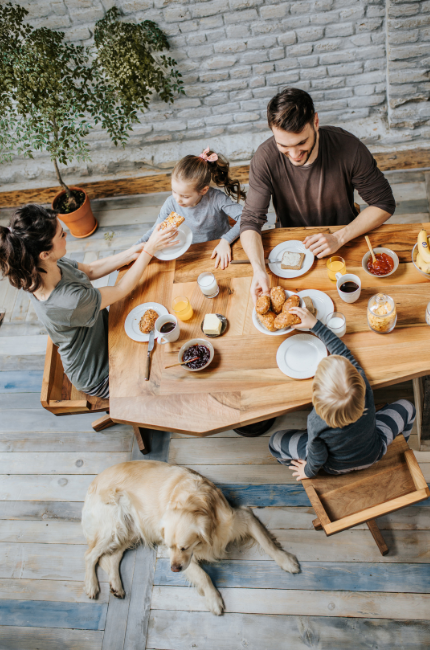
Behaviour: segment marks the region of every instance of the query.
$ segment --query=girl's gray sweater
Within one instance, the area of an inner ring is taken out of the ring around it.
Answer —
[[[308,478],[314,477],[321,468],[329,472],[335,473],[340,470],[348,470],[372,464],[381,458],[383,454],[383,444],[376,427],[374,398],[372,390],[363,370],[345,344],[333,333],[318,320],[311,331],[317,335],[327,347],[330,353],[346,357],[359,371],[366,383],[365,408],[363,415],[355,422],[343,428],[330,428],[324,420],[318,416],[314,408],[309,415],[307,421],[308,439],[307,462],[305,468],[305,473]]]
[[[181,207],[172,196],[168,197],[161,209],[155,225],[143,235],[136,243],[147,242],[156,226],[167,218],[173,210],[185,218],[185,223],[193,233],[193,243],[199,243],[224,238],[230,245],[240,236],[240,217],[243,209],[241,205],[233,201],[221,190],[211,187],[195,207]],[[232,228],[229,223],[228,216],[237,222]]]

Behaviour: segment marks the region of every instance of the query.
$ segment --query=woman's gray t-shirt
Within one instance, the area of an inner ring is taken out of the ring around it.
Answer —
[[[77,389],[86,392],[94,388],[109,375],[108,345],[108,313],[106,309],[100,310],[101,294],[99,290],[93,287],[87,275],[77,268],[77,262],[63,257],[57,263],[62,275],[61,279],[46,301],[39,301],[33,294],[29,294],[38,317],[45,327],[53,343],[58,346],[64,369],[69,379]]]

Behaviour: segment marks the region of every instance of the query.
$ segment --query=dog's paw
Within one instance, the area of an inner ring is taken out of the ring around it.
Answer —
[[[125,592],[123,588],[114,588],[111,584],[110,587],[110,592],[117,598],[123,599],[125,596]]]
[[[207,592],[205,599],[207,605],[212,614],[219,616],[223,614],[224,608],[224,603],[221,595],[215,588],[212,592],[212,589],[209,594]]]
[[[89,580],[85,581],[85,592],[89,598],[94,599],[96,599],[99,592],[100,591],[98,581],[96,580]]]
[[[279,560],[278,564],[284,571],[292,573],[300,573],[300,564],[295,556],[287,552],[283,552]]]

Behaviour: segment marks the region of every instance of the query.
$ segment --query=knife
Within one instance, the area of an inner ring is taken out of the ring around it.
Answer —
[[[230,264],[250,264],[250,261],[248,260],[231,260]],[[267,264],[271,263],[272,264],[277,263],[281,263],[282,261],[282,259],[273,260],[267,259],[265,259],[265,263]]]
[[[149,380],[151,354],[154,347],[155,337],[155,329],[156,328],[152,329],[149,335],[148,349],[147,354],[146,366],[145,371],[145,375],[144,379],[145,381]]]

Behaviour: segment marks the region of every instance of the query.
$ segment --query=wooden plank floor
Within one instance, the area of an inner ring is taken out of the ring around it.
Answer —
[[[233,549],[226,560],[208,568],[225,599],[227,613],[219,619],[208,613],[200,596],[169,569],[165,551],[155,552],[142,548],[126,553],[121,569],[127,595],[122,602],[110,596],[105,574],[100,570],[101,592],[98,601],[89,601],[83,591],[83,558],[85,547],[80,525],[81,506],[87,487],[96,474],[112,464],[139,456],[130,427],[118,425],[98,434],[91,429],[92,415],[56,417],[40,408],[39,395],[47,333],[38,322],[27,295],[12,288],[6,280],[0,280],[0,308],[6,308],[5,322],[0,328],[0,610],[0,648],[6,650],[137,650],[145,647],[149,650],[215,649],[242,650],[321,648],[428,648],[430,635],[430,504],[419,505],[382,518],[379,522],[392,552],[382,559],[364,525],[329,539],[312,529],[313,512],[301,487],[291,480],[290,472],[274,462],[267,451],[268,436],[245,440],[230,430],[204,440],[173,434],[169,447],[169,434],[155,434],[153,458],[188,465],[217,482],[234,502],[249,505],[289,551],[296,553],[303,567],[296,577],[285,573],[255,548]],[[159,194],[93,201],[93,207],[101,227],[87,240],[68,239],[68,255],[78,261],[89,261],[127,248],[153,223],[167,194]],[[409,222],[429,220],[429,199],[425,190],[430,172],[388,172],[398,206],[392,221]],[[410,382],[386,390],[377,399],[391,401],[400,396],[412,399],[412,386]],[[299,412],[278,420],[274,428],[305,428],[306,412]],[[417,453],[426,478],[430,483],[430,452]],[[12,210],[1,210],[0,223],[6,225]],[[116,281],[114,273],[105,283]]]

